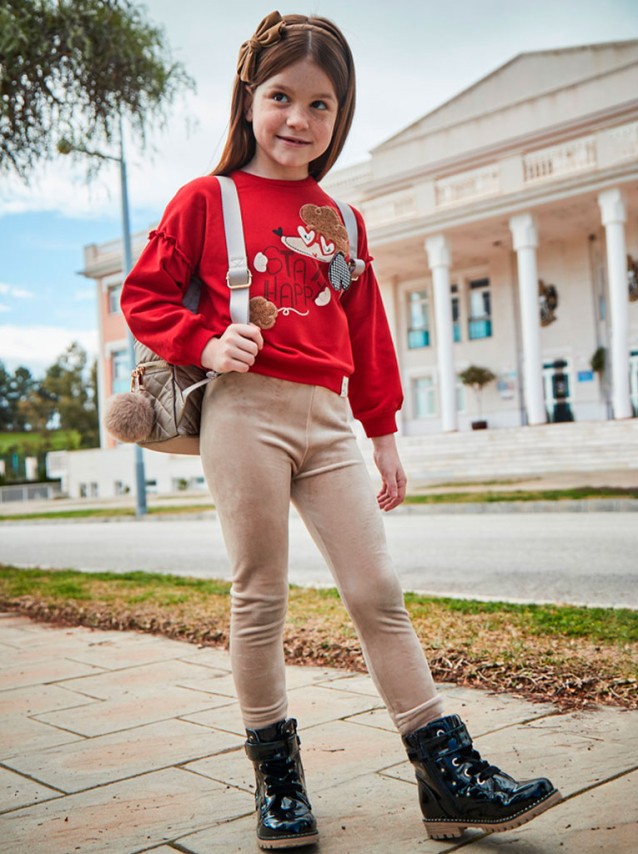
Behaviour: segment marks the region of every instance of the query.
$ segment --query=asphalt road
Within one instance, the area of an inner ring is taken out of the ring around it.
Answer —
[[[638,608],[638,516],[634,513],[538,513],[449,515],[392,513],[384,517],[389,542],[404,589],[442,595],[541,603],[552,602]],[[0,523],[0,562],[16,565],[118,571],[140,570],[216,578],[230,578],[219,524],[213,516],[203,519],[173,520],[150,518],[143,521]],[[299,518],[291,516],[290,580],[297,585],[331,585],[330,574]]]

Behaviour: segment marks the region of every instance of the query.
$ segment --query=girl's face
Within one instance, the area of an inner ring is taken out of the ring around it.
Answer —
[[[312,61],[305,59],[289,66],[260,85],[247,95],[245,115],[252,125],[256,143],[255,154],[244,170],[269,179],[298,180],[307,177],[309,163],[323,154],[330,144],[337,116],[338,102],[332,83],[326,74]]]

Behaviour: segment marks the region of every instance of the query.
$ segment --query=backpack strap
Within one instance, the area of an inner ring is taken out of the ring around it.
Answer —
[[[226,277],[227,284],[230,291],[230,312],[232,323],[248,323],[249,317],[249,292],[252,276],[248,266],[241,213],[236,185],[231,178],[224,176],[217,176],[221,191],[222,208],[229,267]]]
[[[358,257],[358,229],[356,219],[353,210],[347,203],[334,199],[341,213],[348,235],[350,247],[350,261],[352,281],[356,281],[365,270],[365,262]]]
[[[231,178],[224,176],[216,176],[221,189],[222,211],[229,268],[226,277],[227,284],[230,291],[230,309],[231,321],[235,323],[249,323],[249,292],[252,276],[248,266],[241,213],[236,186]],[[182,299],[182,305],[194,314],[198,311],[203,282],[194,274]]]

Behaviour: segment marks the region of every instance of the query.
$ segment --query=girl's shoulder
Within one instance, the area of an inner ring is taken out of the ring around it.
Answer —
[[[174,196],[174,200],[188,201],[197,198],[219,200],[220,195],[219,184],[216,178],[211,175],[207,175],[197,177],[188,182],[180,188]]]

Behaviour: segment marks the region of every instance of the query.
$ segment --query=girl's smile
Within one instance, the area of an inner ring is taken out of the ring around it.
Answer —
[[[334,88],[328,76],[312,61],[304,59],[284,69],[247,94],[246,119],[251,122],[256,142],[256,153],[244,170],[265,177],[288,180],[298,180],[307,177],[309,164],[324,153],[330,144],[337,116],[338,103]]]

